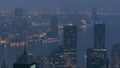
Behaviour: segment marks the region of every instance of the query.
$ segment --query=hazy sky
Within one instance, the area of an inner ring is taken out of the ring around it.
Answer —
[[[45,8],[54,7],[80,7],[81,5],[84,6],[113,6],[118,7],[118,6],[120,2],[119,0],[0,0],[0,8],[10,8],[8,7],[12,8],[19,7],[23,7],[27,8],[25,7],[33,8],[38,7],[36,8],[40,7],[41,9],[41,7]]]

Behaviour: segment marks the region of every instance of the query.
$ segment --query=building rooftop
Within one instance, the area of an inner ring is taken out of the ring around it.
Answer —
[[[25,50],[23,54],[23,55],[18,58],[16,62],[18,64],[30,64],[35,62],[34,56],[32,54],[28,54]]]
[[[5,61],[4,61],[2,65],[1,64],[1,68],[8,68],[8,66]]]

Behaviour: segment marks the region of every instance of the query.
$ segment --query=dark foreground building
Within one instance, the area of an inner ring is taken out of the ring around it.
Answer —
[[[36,68],[36,64],[34,60],[33,55],[28,55],[26,52],[26,50],[23,55],[18,58],[17,61],[13,64],[13,68]]]
[[[5,61],[4,61],[2,65],[1,64],[1,68],[8,68],[8,66]]]
[[[107,53],[106,49],[88,49],[87,52],[87,57],[88,55],[87,60],[87,68],[108,68],[108,63],[107,54],[105,53]]]

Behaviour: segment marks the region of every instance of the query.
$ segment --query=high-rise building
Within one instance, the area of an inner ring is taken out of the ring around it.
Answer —
[[[51,16],[49,27],[48,38],[57,38],[58,36],[58,18],[57,20],[56,16]]]
[[[56,16],[51,16],[50,22],[47,33],[46,38],[45,40],[44,38],[44,43],[59,43],[60,40],[59,37],[58,22],[58,20]]]
[[[30,35],[28,34],[30,31],[29,32],[30,24],[24,16],[23,9],[21,8],[16,8],[14,11],[14,19],[12,20],[10,28],[11,28],[10,31],[11,34],[9,35],[11,35],[10,40],[10,42],[17,43],[21,42],[25,42],[26,40],[27,35]]]
[[[93,8],[92,9],[92,20],[96,19],[97,17],[98,19],[98,13],[97,15],[98,9],[99,8],[95,7]]]
[[[18,58],[16,62],[13,64],[13,68],[36,68],[36,63],[34,59],[33,55],[30,55],[25,52],[27,51],[24,51],[24,54]]]
[[[111,68],[120,68],[120,44],[116,44],[112,47],[111,56]]]
[[[87,52],[87,62],[86,66],[87,64],[86,68],[108,68],[108,63],[107,54],[105,53],[107,53],[106,49],[88,49]]]
[[[47,66],[46,64],[47,68],[76,68],[76,66],[77,60],[76,62],[77,58],[77,27],[74,25],[69,24],[69,25],[64,26],[63,31],[63,46],[61,46],[56,50],[52,53],[51,54],[51,55],[47,57],[46,62]]]
[[[24,15],[24,13],[22,8],[15,8],[14,12],[14,16],[18,18],[19,17],[23,17]]]
[[[72,48],[77,48],[77,27],[75,25],[69,24],[65,26],[64,25],[63,32],[63,44],[65,47]]]
[[[77,60],[76,62],[77,58],[77,27],[75,25],[69,24],[65,26],[64,25],[63,32],[63,50],[64,54],[68,57],[65,57],[68,59],[69,63],[68,64],[72,65],[71,64],[76,66]],[[68,65],[68,66],[69,66],[70,65]],[[71,67],[71,68],[72,68],[73,67]]]
[[[97,49],[105,49],[105,23],[104,23],[99,19],[95,19],[94,30],[94,48]]]
[[[17,31],[21,30],[25,30],[25,27],[29,26],[29,25],[26,18],[23,16],[25,16],[23,8],[15,8],[14,13],[14,20],[12,22],[12,26],[14,30],[16,28]],[[18,28],[18,29],[17,30],[17,28]]]
[[[94,48],[88,49],[87,52],[87,61],[86,66],[87,64],[86,68],[108,68],[109,65],[108,65],[107,50],[105,48],[105,25],[102,21],[101,23],[101,20],[97,18],[95,19],[94,28]]]

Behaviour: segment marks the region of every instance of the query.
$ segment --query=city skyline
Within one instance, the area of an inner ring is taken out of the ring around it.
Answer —
[[[20,55],[24,57],[24,55],[28,61],[27,56],[28,55],[33,55],[36,59],[38,63],[38,68],[42,65],[41,67],[45,68],[49,68],[50,65],[53,68],[60,68],[59,65],[66,68],[90,68],[85,65],[89,65],[94,68],[96,64],[98,68],[107,68],[112,65],[112,63],[107,64],[115,57],[112,57],[111,53],[114,55],[114,54],[118,54],[117,56],[119,57],[119,55],[115,50],[113,45],[116,44],[120,44],[120,30],[119,32],[120,26],[120,18],[120,14],[119,5],[115,4],[114,3],[119,2],[118,0],[114,1],[110,0],[107,5],[106,3],[108,0],[97,1],[93,0],[92,1],[84,0],[68,1],[60,0],[62,1],[48,0],[39,0],[41,1],[35,0],[36,1],[30,0],[29,2],[24,0],[18,1],[15,0],[11,1],[5,0],[0,2],[1,3],[3,2],[5,4],[1,4],[0,10],[0,59],[0,66],[12,68],[13,63],[20,57]],[[25,51],[25,47],[28,54],[22,53]],[[30,67],[36,67],[33,63],[32,66],[30,64]],[[118,60],[116,64],[115,66],[119,66]],[[110,4],[111,4],[113,3],[113,6],[111,8]],[[3,8],[7,9],[6,11],[2,10]],[[46,10],[41,10],[39,9],[43,8]],[[33,9],[31,11],[27,10],[29,9]],[[67,27],[66,24],[70,24]],[[93,48],[90,51],[89,48]],[[113,52],[111,52],[112,48]],[[119,49],[115,49],[118,50],[119,52]],[[82,3],[84,4],[79,4]],[[33,10],[36,9],[38,10]],[[45,66],[47,65],[48,67]]]

